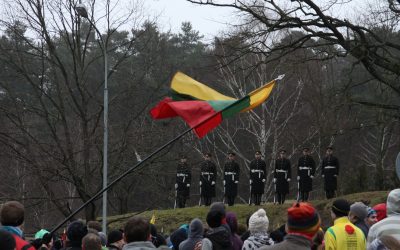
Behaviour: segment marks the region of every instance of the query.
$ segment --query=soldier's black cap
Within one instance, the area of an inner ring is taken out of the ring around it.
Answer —
[[[228,155],[236,156],[237,155],[233,152],[229,152]]]
[[[279,153],[285,153],[288,152],[284,149],[281,149],[280,148]]]
[[[303,147],[303,151],[309,151],[311,149],[308,147]]]
[[[325,149],[329,150],[327,149],[333,150],[335,149],[331,146],[329,146]]]
[[[205,154],[204,152],[204,156],[212,157],[212,154],[210,152],[206,152]]]
[[[257,154],[257,153],[260,154],[261,154],[261,151],[258,150],[254,152]]]

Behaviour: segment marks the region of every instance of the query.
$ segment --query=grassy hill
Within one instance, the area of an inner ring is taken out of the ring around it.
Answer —
[[[181,209],[155,210],[143,212],[140,215],[150,219],[155,212],[156,218],[156,225],[158,230],[168,234],[176,229],[181,225],[185,223],[189,223],[194,218],[200,218],[205,224],[206,220],[206,217],[209,207],[190,207]],[[294,201],[290,200],[282,205],[275,205],[271,203],[267,203],[260,206],[252,206],[241,204],[236,205],[232,207],[227,207],[227,211],[233,211],[237,214],[239,224],[245,224],[246,218],[256,211],[259,207],[265,209],[270,222],[270,230],[274,229],[285,223],[286,219],[286,210]],[[386,202],[386,198],[389,192],[387,191],[377,191],[373,192],[355,193],[341,197],[352,202],[364,200],[365,201],[369,201],[372,206],[378,203]],[[319,212],[322,219],[322,225],[324,228],[330,226],[331,222],[330,213],[330,208],[334,199],[329,200],[316,200],[311,202]],[[114,216],[108,218],[109,227],[113,229],[122,228],[127,220],[136,213]]]

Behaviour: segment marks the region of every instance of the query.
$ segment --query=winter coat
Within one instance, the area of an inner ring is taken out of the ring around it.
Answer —
[[[275,162],[274,177],[276,180],[276,192],[282,194],[288,194],[289,192],[289,184],[288,179],[292,178],[291,177],[291,166],[290,161],[286,158],[277,158]]]
[[[350,222],[347,217],[340,217],[335,220],[333,226],[328,228],[326,232],[324,237],[325,245],[325,249],[330,250],[354,249],[355,250],[366,250],[366,240],[364,234],[360,229]]]
[[[191,172],[189,167],[187,163],[179,163],[177,170],[176,177],[177,191],[177,195],[180,196],[188,197],[190,193],[191,177]]]
[[[254,250],[259,249],[264,246],[273,245],[274,243],[271,238],[267,235],[263,234],[252,234],[248,239],[244,241],[243,245],[242,250]]]
[[[232,250],[232,244],[230,240],[231,233],[230,232],[228,228],[222,225],[221,226],[214,228],[209,229],[206,234],[205,237],[207,238],[211,241],[213,250]]]
[[[229,161],[225,163],[224,170],[224,189],[225,193],[224,193],[226,197],[236,197],[237,195],[239,178],[240,176],[240,168],[237,162],[235,161]]]
[[[206,197],[215,197],[216,193],[215,184],[217,176],[217,172],[215,164],[211,161],[207,160],[201,164],[200,176],[201,188],[201,196]]]
[[[188,238],[184,241],[179,244],[179,250],[192,250],[194,249],[196,244],[200,241],[202,241],[203,237],[204,230],[203,229],[203,225],[200,219],[195,218],[197,219],[192,220],[192,222],[190,224],[188,236]]]
[[[304,192],[308,192],[312,191],[312,178],[314,177],[315,173],[315,162],[311,155],[304,155],[303,156],[299,158],[298,162],[297,171],[297,175],[299,179],[298,181],[299,183],[299,191]]]
[[[254,159],[250,164],[250,170],[251,190],[251,194],[263,194],[264,192],[265,183],[266,177],[266,164],[264,160],[260,159]]]
[[[289,234],[285,236],[284,241],[283,241],[272,246],[266,246],[259,249],[261,250],[310,250],[312,245],[312,242],[308,239],[302,236],[298,235],[295,235]]]
[[[161,246],[158,248],[155,247],[152,243],[153,242],[147,241],[139,241],[135,242],[131,242],[125,245],[124,246],[122,250],[149,250],[154,249],[167,250],[171,250],[166,246]]]
[[[18,227],[8,226],[2,226],[0,229],[4,230],[10,233],[13,237],[16,243],[16,250],[22,250],[20,249],[27,250],[35,250],[35,249],[30,243],[26,241],[22,238],[23,234],[22,230]]]
[[[356,226],[364,233],[365,238],[367,238],[369,229],[368,225],[366,224],[364,220],[359,220],[361,221],[357,221],[357,222],[353,224]]]
[[[339,162],[338,160],[335,156],[331,155],[323,158],[321,168],[321,173],[324,177],[324,186],[325,190],[327,190],[332,191],[337,189],[337,177],[339,174]]]

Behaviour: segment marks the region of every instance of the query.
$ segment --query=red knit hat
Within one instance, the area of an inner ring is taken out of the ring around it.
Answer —
[[[317,233],[320,227],[320,218],[316,210],[311,204],[303,202],[299,202],[301,203],[296,203],[291,206],[288,210],[288,218],[287,225],[288,233],[300,234],[310,239]]]

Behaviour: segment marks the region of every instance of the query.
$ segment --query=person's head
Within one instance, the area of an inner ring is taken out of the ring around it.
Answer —
[[[0,249],[5,250],[15,250],[16,248],[16,243],[14,238],[12,234],[4,230],[0,230]]]
[[[307,238],[311,240],[318,231],[319,230],[321,221],[319,215],[315,209],[311,204],[304,202],[294,203],[287,211],[287,216],[288,218],[286,226],[286,230],[288,234],[300,234]]]
[[[102,230],[102,226],[100,222],[96,221],[88,221],[87,224],[88,229],[93,229],[97,231],[97,232],[101,232]]]
[[[368,207],[368,212],[366,220],[365,218],[365,223],[370,227],[377,222],[378,222],[377,215],[376,211],[370,207]]]
[[[48,247],[51,248],[53,245],[53,238],[49,231],[45,230],[46,229],[42,229],[35,233],[34,237],[35,241],[38,239],[41,245],[44,244]]]
[[[232,233],[237,233],[238,229],[238,225],[237,218],[236,214],[232,212],[227,212],[226,215],[226,221],[229,226]]]
[[[123,233],[119,230],[113,230],[109,232],[107,236],[107,246],[111,246],[112,245],[116,246],[121,249],[122,249],[123,244],[124,246]]]
[[[333,153],[333,147],[332,146],[328,146],[326,149],[326,154],[328,155],[332,155]]]
[[[174,249],[177,250],[179,249],[180,242],[181,243],[188,238],[188,230],[187,225],[186,223],[184,227],[181,226],[178,230],[177,230],[172,233],[170,237],[170,240],[172,244]]]
[[[185,155],[181,155],[180,158],[180,162],[182,163],[186,163],[187,161],[187,157]]]
[[[280,151],[279,149],[279,158],[285,158],[286,156],[286,150],[285,149],[281,149]]]
[[[86,225],[80,220],[78,220],[73,222],[68,226],[67,231],[67,238],[69,243],[71,247],[81,247],[82,245],[82,240],[84,236],[88,233],[88,229]]]
[[[269,220],[264,209],[259,209],[259,210],[252,214],[252,215],[249,220],[249,230],[251,235],[258,234],[256,233],[263,234],[267,234],[269,225]]]
[[[377,215],[377,218],[378,222],[387,217],[387,212],[386,203],[381,203],[376,205],[372,208],[376,211]]]
[[[235,160],[236,156],[236,154],[232,152],[231,151],[228,155],[228,159],[231,161]]]
[[[0,221],[3,226],[9,226],[18,227],[22,225],[24,221],[24,207],[20,202],[16,201],[10,201],[5,203],[4,203],[2,207],[1,206],[0,218],[1,216]]]
[[[353,223],[355,223],[359,221],[363,221],[367,218],[368,212],[368,208],[364,203],[360,202],[354,202],[350,207],[349,216],[348,214],[349,220]]]
[[[387,216],[389,217],[393,215],[399,215],[400,213],[400,189],[394,189],[389,193],[386,204]]]
[[[124,231],[124,239],[127,243],[141,241],[148,241],[150,238],[150,226],[149,222],[145,219],[141,217],[137,216],[135,216],[128,220],[125,226]]]
[[[82,242],[82,250],[101,250],[102,248],[101,240],[99,236],[97,234],[91,233],[89,233],[83,237]]]
[[[331,210],[331,216],[333,220],[334,220],[341,217],[347,217],[350,210],[350,205],[348,201],[344,199],[338,199],[333,202]]]
[[[262,157],[261,152],[262,151],[256,151],[255,154],[255,158],[257,159],[261,159],[261,155]]]
[[[205,152],[203,156],[205,160],[211,160],[212,155],[210,154],[212,153],[207,152],[206,154]]]
[[[309,155],[310,153],[310,151],[308,147],[304,147],[302,151],[303,155]]]
[[[203,224],[201,220],[197,218],[196,218],[192,220],[189,227],[188,237],[190,238],[201,237],[203,236],[204,230]]]

